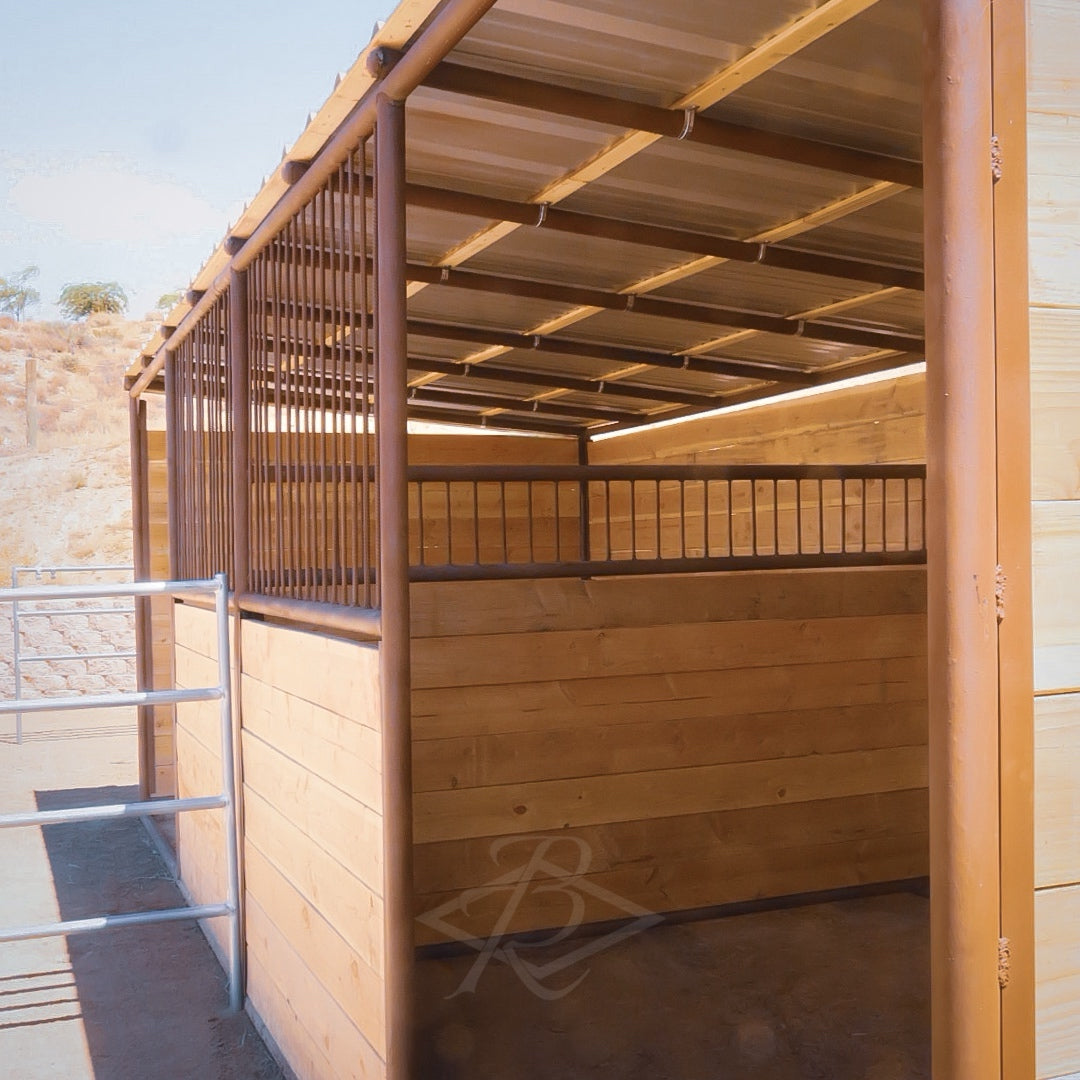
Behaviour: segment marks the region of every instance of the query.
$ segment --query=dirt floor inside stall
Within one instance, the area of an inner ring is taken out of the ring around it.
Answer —
[[[619,940],[585,938],[423,960],[419,968],[422,1023],[420,1073],[426,1080],[574,1080],[597,1077],[642,1080],[916,1080],[929,1077],[929,900],[910,891],[687,922],[660,924]]]
[[[278,1080],[282,1075],[245,1014],[228,1014],[225,976],[198,927],[184,922],[0,944],[0,1075],[26,1080],[141,1080]],[[0,830],[0,927],[9,927],[183,904],[182,896],[142,824],[137,819]],[[8,717],[0,736],[0,813],[126,801],[136,797],[136,730],[133,710],[99,710],[77,714],[40,714],[25,717],[25,742],[17,746]]]

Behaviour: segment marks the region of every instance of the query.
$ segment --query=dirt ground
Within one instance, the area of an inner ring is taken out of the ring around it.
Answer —
[[[419,972],[422,1018],[420,1075],[426,1080],[806,1080],[925,1080],[930,1077],[928,900],[907,892],[687,923],[656,926],[588,955],[575,954],[589,939],[519,950],[514,957],[469,955],[422,961]]]
[[[229,1015],[224,975],[197,925],[185,922],[105,931],[69,937],[0,944],[0,1075],[29,1080],[277,1080],[282,1076],[245,1014]],[[0,925],[7,927],[182,904],[182,898],[140,821],[128,820],[0,831]],[[113,802],[135,798],[136,756],[135,722],[133,710],[26,716],[24,744],[15,745],[12,717],[0,718],[0,812]]]

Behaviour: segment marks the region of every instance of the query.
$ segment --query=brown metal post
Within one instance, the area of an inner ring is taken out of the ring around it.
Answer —
[[[231,390],[231,441],[233,540],[233,564],[230,585],[235,596],[250,590],[250,492],[250,438],[251,418],[248,316],[248,271],[232,269],[228,294],[229,312],[229,374]]]
[[[176,373],[176,355],[174,350],[166,350],[164,370],[166,413],[166,457],[167,479],[167,504],[169,524],[169,577],[175,581],[179,575],[178,469],[179,433],[177,428],[181,416]]]
[[[411,1077],[414,985],[412,778],[409,570],[408,563],[406,247],[404,186],[405,178],[405,105],[380,95],[377,105],[376,140],[377,410],[379,526],[379,585],[382,637],[380,652],[383,763],[384,899],[386,918],[387,1080],[407,1080]]]
[[[1031,445],[1028,273],[1027,66],[1027,6],[1024,0],[994,0],[992,7],[994,133],[1001,156],[1000,174],[994,185],[994,214],[998,415],[997,420],[998,462],[998,561],[1003,570],[998,641],[999,663],[1001,845],[1001,936],[1008,942],[1009,970],[1002,987],[1002,1075],[1008,1080],[1026,1080],[1036,1075],[1034,885],[1034,726],[1032,626]]]
[[[147,416],[145,401],[129,398],[129,426],[131,473],[134,580],[145,582],[150,576]],[[153,689],[153,641],[150,599],[138,596],[134,602],[136,660],[136,685],[139,690]],[[138,726],[139,796],[141,801],[150,798],[154,790],[154,706],[138,706]]]
[[[584,479],[579,484],[579,554],[582,562],[588,562],[591,557],[590,510],[590,496],[588,479]],[[578,439],[578,465],[587,468],[589,463],[589,440],[587,435],[580,435]],[[556,530],[559,526],[559,517],[556,505]]]
[[[928,570],[932,1057],[934,1080],[993,1080],[1001,1076],[998,965],[999,908],[998,671],[995,587],[997,552],[993,206],[991,160],[991,7],[982,0],[924,0],[924,134],[927,379],[927,530]]]

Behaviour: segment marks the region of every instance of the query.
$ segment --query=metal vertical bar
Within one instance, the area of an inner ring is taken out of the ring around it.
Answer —
[[[686,555],[686,523],[685,480],[679,480],[680,527],[680,556],[685,559]]]
[[[502,538],[502,560],[504,564],[508,563],[508,534],[507,517],[506,494],[506,481],[500,483],[500,503]],[[558,521],[558,504],[557,502],[556,513],[556,517]]]
[[[230,1007],[234,1012],[242,1009],[244,996],[241,941],[239,868],[234,760],[232,697],[232,679],[229,638],[228,585],[227,575],[220,573],[215,576],[215,602],[219,676],[222,762],[226,849],[227,903],[230,909],[229,924],[229,995]]]
[[[703,482],[703,494],[704,548],[703,553],[705,557],[711,556],[711,541],[710,482],[706,478]],[[730,505],[729,507],[729,521],[730,519]],[[732,554],[729,548],[728,555]]]
[[[1001,1076],[1001,993],[998,981],[1000,893],[997,628],[994,602],[997,554],[993,184],[988,155],[992,135],[991,6],[980,0],[925,0],[923,5],[924,115],[924,219],[926,288],[927,406],[928,597],[932,1071],[935,1078],[995,1080]]]
[[[232,436],[231,455],[232,485],[232,585],[237,594],[248,592],[251,587],[250,533],[251,527],[251,450],[250,357],[248,348],[249,272],[232,269],[230,273],[230,285],[227,293],[229,308],[228,328],[230,397]]]
[[[798,478],[795,482],[796,535],[796,554],[803,554],[803,536],[802,513],[802,480]]]
[[[758,543],[757,500],[757,481],[752,479],[749,481],[751,500],[751,525],[752,529],[751,540],[751,554],[756,555],[759,553]]]
[[[780,552],[779,529],[778,481],[774,478],[772,482],[773,522],[774,531],[773,540],[773,553],[778,555]]]
[[[904,486],[904,550],[910,550],[910,496],[909,481],[906,477],[903,482]]]
[[[818,502],[819,548],[819,552],[825,554],[824,507],[823,480],[818,479],[817,484]]]
[[[630,479],[629,483],[630,491],[629,496],[631,539],[631,549],[630,556],[631,560],[636,560],[637,554],[636,519],[637,514],[635,481]]]
[[[474,565],[480,565],[480,520],[478,500],[478,482],[473,479],[472,484],[473,519]]]
[[[447,565],[453,564],[452,529],[452,518],[453,514],[452,505],[452,500],[451,483],[448,481],[445,485],[445,503],[447,522]]]
[[[424,502],[423,501],[423,482],[419,480],[416,484],[418,516],[418,534],[419,556],[419,564],[424,565],[426,561],[425,552]]]
[[[661,498],[660,481],[656,479],[654,488],[655,500],[655,556],[658,560],[661,556],[661,534],[662,530],[661,511]]]
[[[379,585],[382,616],[380,655],[383,760],[384,898],[386,909],[387,1080],[406,1080],[413,1075],[412,1058],[414,979],[412,775],[409,573],[408,561],[406,256],[405,229],[405,106],[380,94],[377,100],[377,221],[378,393]]]
[[[867,483],[866,478],[861,478],[862,517],[861,522],[861,550],[865,552],[867,548]]]
[[[579,483],[579,505],[580,557],[582,562],[589,562],[591,557],[590,489],[588,481],[584,480]],[[578,464],[582,466],[589,466],[589,437],[585,434],[578,436]],[[557,530],[560,524],[556,513],[555,525]]]
[[[280,595],[285,595],[285,563],[286,507],[283,477],[283,428],[284,418],[282,398],[283,367],[282,326],[281,313],[284,296],[282,288],[283,275],[282,270],[283,254],[279,239],[270,248],[272,258],[274,299],[273,314],[273,377],[275,419],[274,432],[274,455],[276,495],[275,510],[276,557],[275,567],[277,580],[276,589]]]
[[[605,519],[606,553],[605,558],[609,561],[612,557],[612,540],[611,517],[611,489],[610,480],[604,479],[604,486]]]
[[[179,533],[178,521],[179,505],[177,495],[180,409],[178,400],[176,358],[175,351],[167,350],[164,371],[166,427],[166,497],[167,504],[169,551],[169,576],[174,580],[180,577],[178,545]]]

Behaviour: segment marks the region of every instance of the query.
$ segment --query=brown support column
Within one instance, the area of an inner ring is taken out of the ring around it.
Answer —
[[[150,580],[150,567],[147,424],[145,402],[141,399],[129,399],[129,419],[132,507],[134,580],[139,581]],[[153,689],[153,632],[149,597],[136,597],[134,603],[137,690]],[[154,707],[138,706],[138,725],[139,796],[142,801],[150,798],[154,791]]]
[[[384,901],[386,916],[386,952],[385,959],[388,1080],[408,1080],[412,1075],[414,953],[411,706],[409,577],[408,572],[406,250],[404,182],[405,178],[405,105],[380,95],[377,103],[376,148],[377,402],[376,432],[378,444],[379,552],[378,582],[382,633],[380,648],[383,766]]]
[[[238,597],[250,590],[250,425],[251,412],[249,368],[248,297],[247,271],[231,269],[228,295],[229,313],[229,370],[231,397],[231,439],[233,542],[233,564],[230,583],[234,596]]]
[[[1027,13],[1025,0],[995,0],[992,6],[994,83],[993,91],[994,131],[1000,153],[1000,171],[994,186],[994,213],[998,412],[997,423],[998,461],[998,560],[1003,572],[999,630],[999,665],[1001,844],[1001,935],[1008,947],[1008,973],[1002,979],[1002,1074],[1005,1080],[1030,1080],[1036,1073],[1035,1015],[1034,856],[1034,730],[1031,567],[1031,452],[1028,267],[1027,102]]]
[[[175,581],[179,576],[180,570],[179,552],[178,492],[178,459],[179,437],[178,428],[180,413],[176,372],[175,351],[165,350],[164,373],[166,410],[166,452],[169,555],[169,577]]]
[[[924,148],[926,261],[928,622],[929,626],[931,945],[933,1075],[936,1080],[995,1080],[1001,1076],[998,965],[999,896],[998,677],[995,587],[997,552],[994,312],[990,5],[983,0],[924,0]]]

